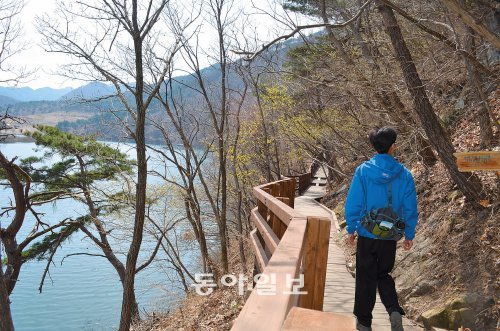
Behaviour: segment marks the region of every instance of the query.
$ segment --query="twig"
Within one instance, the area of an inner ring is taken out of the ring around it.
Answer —
[[[296,34],[303,30],[323,27],[330,28],[341,28],[346,26],[350,24],[356,20],[361,15],[364,10],[373,0],[369,0],[364,3],[356,14],[350,19],[342,23],[333,24],[331,23],[327,23],[304,25],[300,25],[296,26],[294,30],[289,33],[285,35],[280,36],[268,43],[262,46],[262,48],[255,52],[241,51],[233,50],[233,53],[241,55],[249,55],[243,58],[244,60],[249,62],[255,59],[259,55],[268,49],[273,45],[282,40],[286,40],[292,37]]]
[[[62,231],[58,238],[53,250],[48,260],[38,289],[40,294],[41,292],[42,294],[42,290],[44,283],[44,281],[48,272],[49,272],[50,264],[53,263],[53,258],[57,249],[58,245],[59,246],[62,239],[67,230],[63,231]]]
[[[62,265],[64,261],[67,257],[81,255],[92,256],[108,258],[104,255],[100,254],[84,253],[83,252],[81,253],[75,253],[69,254],[63,257],[63,258],[60,263],[60,265]]]
[[[481,63],[472,55],[468,52],[462,49],[455,43],[442,34],[426,26],[420,22],[420,20],[416,19],[410,15],[405,11],[390,1],[388,0],[380,0],[385,4],[391,8],[403,17],[415,25],[422,30],[441,41],[448,46],[453,49],[459,52],[469,60],[479,69],[484,73],[488,75],[496,78],[497,74],[493,72]]]

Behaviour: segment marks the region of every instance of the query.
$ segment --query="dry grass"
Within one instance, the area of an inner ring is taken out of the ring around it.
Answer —
[[[74,122],[78,120],[84,120],[94,116],[93,114],[76,112],[52,112],[48,113],[40,114],[25,115],[21,117],[32,125],[39,124],[55,126],[60,122],[66,121],[70,122]]]

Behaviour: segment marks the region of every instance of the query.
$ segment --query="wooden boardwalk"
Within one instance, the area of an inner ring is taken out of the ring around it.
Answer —
[[[329,209],[315,201],[314,199],[322,197],[325,193],[326,181],[323,171],[321,169],[316,173],[316,177],[309,189],[300,196],[295,198],[295,204],[294,208],[303,215],[325,217],[329,218],[332,223],[330,237],[325,293],[323,311],[347,314],[352,315],[354,303],[355,280],[346,268],[346,261],[342,249],[336,244],[335,240],[339,235],[339,229],[337,220],[334,213]],[[377,294],[377,301],[373,312],[372,331],[390,331],[390,323],[387,313]],[[423,329],[404,317],[403,322],[406,331],[419,331]]]

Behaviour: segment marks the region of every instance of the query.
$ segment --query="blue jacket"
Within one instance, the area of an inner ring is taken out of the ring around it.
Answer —
[[[347,233],[352,234],[356,231],[361,236],[372,238],[377,237],[366,230],[360,223],[367,210],[382,208],[388,206],[388,182],[392,181],[392,205],[398,216],[405,221],[405,238],[409,240],[413,239],[415,235],[415,229],[418,219],[416,192],[413,178],[409,170],[400,163],[392,156],[388,154],[377,154],[369,160],[357,167],[350,187],[348,193],[345,205],[345,216],[347,224]]]

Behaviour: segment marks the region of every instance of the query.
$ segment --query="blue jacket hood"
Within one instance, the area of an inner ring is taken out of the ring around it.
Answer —
[[[400,175],[404,168],[402,164],[397,161],[394,157],[388,154],[377,154],[368,161],[363,164],[363,175],[372,179],[375,183],[379,184],[383,184],[387,183]]]

